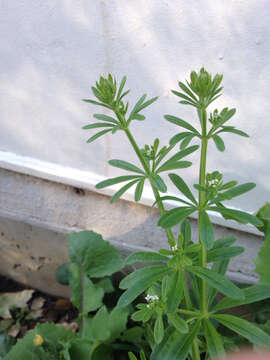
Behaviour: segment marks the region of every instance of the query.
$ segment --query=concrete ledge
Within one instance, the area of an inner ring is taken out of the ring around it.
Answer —
[[[124,200],[120,200],[111,206],[109,197],[93,192],[22,174],[0,168],[0,244],[2,250],[0,256],[0,272],[11,277],[20,282],[55,295],[68,295],[68,290],[55,282],[55,271],[58,266],[68,260],[67,233],[84,229],[90,229],[99,233],[106,239],[118,247],[123,255],[135,250],[144,249],[157,249],[168,246],[162,229],[156,226],[159,216],[157,210],[151,211],[149,207]],[[253,260],[263,239],[256,235],[215,225],[216,238],[227,235],[235,235],[238,240],[238,244],[246,248],[245,253],[232,260],[228,276],[236,281],[254,283],[258,279],[253,272],[254,268]],[[193,238],[197,239],[197,219],[191,219]],[[180,230],[176,226],[175,231]]]

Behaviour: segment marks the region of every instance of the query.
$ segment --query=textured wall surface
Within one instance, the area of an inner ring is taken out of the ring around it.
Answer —
[[[164,248],[168,247],[164,230],[156,226],[159,216],[156,210],[151,211],[148,207],[130,202],[121,200],[112,205],[108,197],[88,191],[4,170],[0,170],[0,248],[0,272],[28,285],[53,294],[68,294],[68,289],[55,282],[55,269],[68,260],[68,232],[88,229],[100,233],[105,239],[118,247],[123,256],[135,250],[146,250]],[[227,274],[232,280],[251,283],[256,282],[257,278],[253,271],[255,266],[253,261],[262,242],[262,238],[255,235],[218,226],[215,226],[215,238],[232,235],[237,238],[237,244],[246,248],[245,252],[232,260]],[[196,220],[191,220],[193,241],[198,238],[197,225]],[[174,230],[176,234],[180,231],[177,225]]]
[[[129,98],[132,104],[144,91],[151,96],[159,95],[159,101],[146,110],[147,121],[132,125],[140,144],[150,143],[159,135],[165,144],[176,130],[173,125],[165,122],[163,114],[170,113],[191,121],[194,126],[198,125],[194,111],[179,104],[169,90],[177,88],[177,80],[186,78],[192,69],[198,70],[203,64],[210,72],[224,73],[224,95],[217,105],[238,108],[233,124],[252,135],[249,139],[226,135],[224,137],[228,149],[225,153],[219,154],[212,143],[209,147],[208,171],[217,169],[223,172],[226,179],[236,178],[240,181],[255,181],[258,187],[249,195],[242,198],[234,205],[250,211],[257,209],[266,199],[270,199],[269,143],[270,123],[269,119],[270,107],[268,97],[270,87],[269,42],[269,29],[270,10],[269,1],[217,0],[178,1],[160,0],[103,0],[52,0],[48,1],[32,0],[0,0],[0,55],[0,103],[1,113],[0,136],[0,150],[7,151],[79,169],[92,171],[100,175],[111,176],[119,173],[116,169],[110,168],[104,162],[110,158],[136,159],[122,133],[103,138],[90,145],[84,143],[90,133],[84,132],[79,128],[90,121],[92,114],[100,110],[84,103],[79,100],[90,96],[89,88],[100,75],[111,72],[119,77],[126,73],[128,77],[128,85],[132,90]],[[193,155],[194,166],[183,171],[183,176],[191,182],[197,182],[198,158]]]

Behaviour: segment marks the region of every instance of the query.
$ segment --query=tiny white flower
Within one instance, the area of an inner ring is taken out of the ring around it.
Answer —
[[[175,246],[172,246],[171,249],[173,251],[177,251],[178,248],[176,244]]]

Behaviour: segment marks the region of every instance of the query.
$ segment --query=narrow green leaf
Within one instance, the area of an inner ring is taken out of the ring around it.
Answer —
[[[155,188],[161,192],[165,192],[167,191],[167,187],[163,180],[162,179],[158,174],[153,174],[151,177],[151,179]]]
[[[231,258],[239,255],[245,251],[246,250],[242,247],[238,246],[230,246],[232,247],[228,247],[212,249],[207,253],[207,261],[208,263],[220,261],[225,260],[227,260]]]
[[[111,199],[110,202],[113,203],[119,199],[127,190],[137,183],[138,179],[137,179],[133,181],[132,181],[125,185],[116,192]]]
[[[233,133],[244,137],[248,137],[250,136],[246,133],[240,130],[236,129],[224,129],[220,131],[217,133],[226,132]]]
[[[196,102],[194,102],[192,98],[189,97],[184,94],[174,90],[172,90],[172,93],[177,96],[181,98],[186,100],[186,102],[187,102],[193,106],[196,106]]]
[[[206,319],[204,319],[203,324],[204,332],[207,344],[207,348],[211,359],[223,358],[225,355],[225,353],[222,339],[213,325],[210,320]]]
[[[139,181],[136,187],[135,192],[135,196],[134,194],[135,200],[137,203],[141,198],[144,186],[145,180],[146,179],[143,179]]]
[[[256,187],[256,184],[254,183],[246,183],[234,187],[228,190],[223,192],[224,193],[219,193],[218,197],[213,200],[216,201],[230,200],[235,197],[239,196],[251,190]]]
[[[191,272],[200,278],[204,280],[211,286],[218,290],[225,295],[234,299],[244,299],[244,294],[242,290],[240,289],[224,276],[214,272],[211,270],[197,266],[189,266],[191,267],[187,267],[187,270]]]
[[[236,186],[238,182],[236,181],[232,181],[228,182],[224,184],[223,185],[220,190],[225,190],[230,188]]]
[[[220,238],[215,241],[213,246],[213,250],[214,249],[220,248],[226,246],[230,246],[236,242],[236,238],[233,236],[227,236]]]
[[[113,127],[113,125],[112,124],[104,123],[95,123],[87,125],[86,125],[81,128],[86,130],[89,129],[99,128],[106,127]]]
[[[125,85],[127,77],[126,79],[126,76],[124,76],[121,81],[118,91],[117,96],[117,100],[119,100],[123,89]]]
[[[197,206],[197,202],[194,196],[188,186],[185,182],[179,175],[175,174],[169,174],[169,177],[170,179],[180,192],[193,203]]]
[[[146,263],[155,262],[167,262],[168,260],[168,258],[167,257],[155,252],[149,252],[135,252],[128,256],[125,262],[126,265],[130,265],[137,262],[142,262]]]
[[[195,135],[191,134],[191,135],[186,136],[182,142],[181,142],[180,146],[180,150],[184,150],[189,144],[191,140],[192,140]]]
[[[176,270],[170,277],[170,278],[167,291],[166,312],[169,313],[175,313],[182,299],[183,295],[183,288],[184,282],[183,271],[181,270]]]
[[[106,129],[108,130],[104,130],[97,133],[91,137],[87,140],[87,143],[90,143],[94,141],[105,134],[112,131],[110,130],[112,129]]]
[[[269,263],[270,255],[270,239],[268,234],[263,242],[262,246],[261,247],[255,260],[256,267],[255,272],[259,274],[260,279],[260,283],[265,284],[269,284],[270,282],[270,267]]]
[[[154,329],[154,337],[155,341],[157,344],[161,343],[162,340],[164,336],[164,326],[162,316],[163,315],[159,314],[155,322]]]
[[[220,213],[223,215],[228,216],[234,219],[234,220],[246,223],[249,223],[256,226],[260,226],[263,224],[262,223],[259,219],[252,215],[248,213],[237,210],[227,208],[223,208],[223,207],[218,206],[216,207],[212,207],[208,208],[208,210],[215,211]]]
[[[254,285],[243,289],[242,291],[243,291],[245,296],[244,300],[237,300],[226,297],[219,301],[218,303],[213,309],[215,312],[234,307],[242,305],[249,304],[266,299],[270,297],[270,285]]]
[[[181,89],[185,92],[196,102],[198,102],[198,100],[195,94],[183,83],[179,81],[178,84]]]
[[[155,98],[152,98],[145,102],[141,105],[140,104],[138,112],[139,111],[140,111],[145,108],[152,104],[154,102],[159,98],[157,97],[153,97]]]
[[[200,133],[191,125],[187,122],[177,117],[170,115],[165,115],[164,118],[168,121],[179,126],[191,131],[193,134],[200,135]]]
[[[144,171],[139,168],[136,166],[126,161],[115,159],[111,159],[113,160],[109,160],[109,164],[112,166],[123,169],[128,171],[132,171],[137,173],[142,174],[144,175]]]
[[[96,188],[100,189],[116,184],[126,181],[135,179],[139,179],[142,177],[138,175],[128,175],[126,176],[121,176],[114,178],[109,179],[102,181],[96,185]]]
[[[181,334],[185,334],[188,333],[189,329],[187,324],[185,320],[182,319],[179,315],[175,314],[167,314],[169,323],[176,328],[176,330],[180,332]]]
[[[157,171],[157,173],[164,172],[164,171],[168,171],[177,169],[190,167],[193,164],[189,161],[168,161],[160,167]]]
[[[197,321],[193,326],[189,333],[184,335],[180,335],[179,332],[174,330],[174,328],[168,328],[165,334],[163,341],[159,345],[155,346],[151,355],[150,360],[186,360],[189,352],[192,346],[194,339],[197,335],[200,328],[200,321]]]
[[[175,135],[169,140],[169,144],[172,146],[176,144],[180,141],[184,139],[187,135],[188,136],[193,134],[190,132],[183,132]]]
[[[118,306],[125,306],[131,303],[138,296],[149,287],[153,284],[152,283],[162,278],[171,272],[171,269],[164,265],[163,266],[159,265],[155,265],[150,267],[139,269],[132,273],[122,280],[120,284],[120,288],[128,288],[128,290],[123,293],[120,297],[118,301]]]
[[[98,102],[94,100],[88,99],[82,99],[82,101],[96,105],[105,107],[111,109],[110,106],[104,103]]]
[[[163,201],[169,200],[174,201],[181,202],[190,206],[192,206],[192,203],[190,203],[180,198],[172,196],[162,196],[164,197],[160,197],[159,200],[157,200],[153,203],[152,207],[154,207],[158,201]]]
[[[214,262],[211,268],[212,271],[218,273],[222,275],[225,275],[227,271],[229,263],[229,260],[223,260],[225,261]],[[209,308],[210,308],[215,298],[218,293],[218,290],[212,287],[208,289],[208,298]]]
[[[129,360],[137,360],[136,356],[131,352],[128,352]]]
[[[197,210],[195,209],[197,208],[185,207],[178,207],[168,211],[163,215],[161,217],[159,221],[158,222],[158,226],[160,226],[166,229],[171,227],[179,223],[190,215]]]
[[[191,243],[191,227],[190,223],[188,219],[185,219],[181,224],[181,234],[183,235],[184,239],[184,245],[189,243],[190,241]],[[185,249],[185,246],[184,247]]]
[[[100,120],[116,124],[117,126],[119,123],[120,122],[110,116],[102,114],[94,114],[93,117],[99,120]]]
[[[200,238],[206,249],[209,250],[213,247],[214,241],[214,231],[213,226],[206,211],[201,211],[199,215],[200,216],[199,229]]]
[[[231,315],[223,314],[217,314],[219,315],[214,315],[213,318],[225,326],[236,332],[238,334],[246,338],[252,343],[258,345],[269,347],[270,347],[270,336],[258,327],[251,323],[243,319]]]
[[[216,146],[219,151],[223,152],[225,149],[225,145],[221,137],[215,134],[211,136],[213,137],[212,138],[215,143]]]
[[[166,163],[170,161],[177,161],[185,157],[190,154],[199,149],[199,147],[198,145],[194,145],[194,146],[189,147],[184,150],[178,152],[174,155],[167,161],[166,162]],[[164,162],[163,166],[165,164]]]

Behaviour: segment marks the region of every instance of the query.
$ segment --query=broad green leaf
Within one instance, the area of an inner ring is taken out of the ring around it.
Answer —
[[[119,286],[123,289],[128,288],[128,290],[124,292],[121,296],[118,301],[118,306],[125,306],[129,304],[138,296],[142,293],[156,281],[163,278],[163,277],[171,272],[171,269],[166,266],[158,265],[144,268],[135,271],[122,280]]]
[[[146,307],[132,314],[131,319],[134,321],[143,321],[141,322],[145,323],[150,320],[154,312],[154,310]]]
[[[166,229],[171,227],[179,223],[190,215],[197,210],[195,209],[197,208],[185,207],[178,207],[168,211],[163,215],[161,217],[159,221],[158,220],[158,225]]]
[[[254,285],[243,289],[242,290],[245,296],[244,300],[237,300],[226,297],[219,301],[217,305],[213,308],[213,311],[218,311],[238,306],[242,305],[249,304],[266,299],[270,297],[270,285]]]
[[[78,308],[80,312],[87,312],[97,310],[102,304],[104,294],[104,290],[100,287],[96,286],[86,275],[82,275],[80,269],[78,265],[73,263],[70,267],[70,279],[69,284],[72,290],[71,303]],[[83,280],[83,288],[81,282]]]
[[[182,142],[181,142],[180,146],[180,150],[184,150],[189,144],[191,140],[192,140],[195,135],[193,134],[186,136]]]
[[[98,138],[109,132],[111,132],[111,129],[106,129],[108,130],[104,130],[97,133],[91,137],[87,140],[87,143],[91,143],[92,142]]]
[[[220,131],[219,130],[219,134],[221,132],[228,132],[233,133],[244,137],[248,137],[250,136],[246,133],[240,130],[236,129],[224,129]]]
[[[183,132],[175,135],[169,140],[169,144],[172,146],[174,145],[185,138],[185,137],[194,134],[190,132]]]
[[[116,124],[116,125],[120,123],[115,119],[110,116],[102,114],[95,114],[93,115],[94,117],[95,118],[99,120],[105,121]]]
[[[179,126],[191,131],[193,133],[197,135],[200,135],[198,131],[191,125],[187,122],[177,117],[170,115],[165,115],[164,118],[168,121]]]
[[[102,181],[96,185],[97,190],[98,189],[101,189],[109,186],[123,182],[130,180],[136,179],[140,179],[142,177],[139,175],[129,175],[125,176],[121,176],[114,178],[109,179]]]
[[[70,359],[76,359],[85,360],[89,360],[89,354],[92,352],[93,348],[93,344],[89,342],[86,342],[85,339],[81,338],[76,338],[78,339],[73,340],[71,344],[66,344],[67,350],[70,356]],[[66,357],[65,360],[69,359],[69,357]]]
[[[210,320],[206,319],[203,320],[203,324],[204,334],[206,339],[207,345],[207,349],[211,359],[223,358],[225,355],[225,353],[222,339],[213,325]]]
[[[192,346],[194,339],[197,335],[200,327],[200,321],[197,321],[193,326],[188,334],[180,335],[179,332],[170,327],[166,330],[163,341],[158,345],[155,346],[151,355],[150,360],[186,360],[189,352]]]
[[[218,197],[213,200],[216,201],[230,200],[235,197],[239,196],[251,190],[256,187],[256,184],[254,183],[246,183],[234,187],[228,190],[221,193],[219,193]]]
[[[235,316],[224,314],[218,314],[213,316],[213,318],[225,326],[236,332],[238,334],[248,339],[251,343],[263,346],[270,347],[270,336],[254,324]]]
[[[137,262],[143,262],[147,263],[152,262],[167,262],[168,260],[168,258],[167,257],[155,252],[149,252],[135,252],[128,256],[125,262],[126,265],[130,265]]]
[[[67,263],[65,263],[58,267],[55,274],[57,282],[63,285],[69,285],[69,278],[70,274],[69,270],[71,263],[69,262]]]
[[[86,125],[81,128],[85,130],[97,128],[108,127],[112,128],[113,126],[112,124],[104,123],[95,123],[87,125]]]
[[[3,360],[4,358],[16,343],[16,339],[6,334],[1,331],[0,338],[0,360]],[[12,319],[11,322],[12,324]]]
[[[146,179],[141,179],[143,180],[140,180],[137,184],[135,191],[135,196],[134,194],[135,200],[137,203],[141,198],[144,186],[145,180]]]
[[[98,346],[94,348],[93,352],[90,359],[93,360],[114,360],[113,351],[112,345],[101,342]],[[79,358],[75,358],[76,360],[78,359],[82,360]],[[87,360],[89,359],[89,355],[88,353],[88,358]]]
[[[222,206],[219,206],[215,207],[209,207],[208,210],[215,211],[220,213],[225,216],[229,216],[229,217],[234,219],[234,220],[242,222],[249,223],[255,226],[261,226],[262,224],[262,222],[254,216],[248,213],[237,210],[226,208],[220,207]]]
[[[236,242],[236,238],[233,236],[227,236],[220,238],[216,240],[215,241],[213,246],[213,250],[214,249],[220,248],[225,246],[228,247],[226,246],[231,246],[232,244]]]
[[[227,247],[211,249],[207,254],[207,263],[220,261],[224,260],[227,260],[231,258],[239,255],[245,251],[246,250],[242,247],[238,246],[230,246],[232,247]]]
[[[144,174],[144,171],[139,168],[136,166],[128,162],[121,160],[115,159],[111,159],[113,160],[109,160],[109,164],[112,166],[123,169],[129,171],[130,171],[145,175]]]
[[[197,204],[197,202],[194,196],[188,186],[185,182],[179,175],[173,174],[169,174],[169,177],[170,179],[180,192],[182,192],[184,196],[188,198],[192,203]]]
[[[212,137],[218,150],[222,152],[225,150],[225,146],[223,141],[221,137],[215,134],[216,135],[212,135]]]
[[[155,322],[154,329],[154,338],[156,343],[159,344],[162,340],[164,336],[164,326],[163,321],[162,314],[159,314]]]
[[[123,266],[123,262],[117,249],[108,242],[103,240],[102,236],[92,231],[81,231],[79,232],[74,232],[69,235],[69,254],[71,261],[77,264],[82,266],[83,271],[90,277],[101,277],[108,276],[120,270]]]
[[[33,342],[35,335],[39,334],[44,340],[52,344],[52,350],[56,352],[59,345],[68,344],[77,339],[77,335],[70,330],[68,330],[61,326],[56,325],[52,323],[43,323],[36,326],[34,330],[28,331],[26,335],[16,343],[4,358],[6,360],[20,360],[24,359],[39,360],[49,360],[50,358],[48,354],[46,354],[42,347],[38,347],[40,351],[36,351],[37,348]],[[85,358],[81,360],[86,360]]]
[[[158,174],[153,174],[151,177],[151,181],[155,188],[161,192],[165,192],[167,191],[167,187],[163,180],[162,179]]]
[[[132,181],[125,185],[116,192],[111,199],[110,202],[113,203],[119,199],[127,190],[137,183],[138,180],[133,180],[135,181]]]
[[[199,220],[200,218],[199,225],[199,229],[200,239],[207,250],[209,250],[213,247],[214,241],[214,231],[213,226],[206,211],[201,211],[199,214]]]
[[[190,266],[186,268],[186,269],[207,282],[208,284],[227,296],[234,299],[244,299],[244,294],[242,290],[240,289],[224,276],[206,268],[202,268],[198,266]]]
[[[129,328],[121,335],[120,340],[126,342],[136,343],[140,343],[144,334],[144,330],[142,327],[138,326],[134,326],[134,327]]]
[[[173,170],[177,169],[190,167],[192,164],[191,162],[187,161],[177,161],[171,162],[171,161],[164,164],[157,170],[158,173],[161,172]]]
[[[92,331],[91,333],[95,340],[100,341],[106,341],[111,336],[110,331],[108,326],[109,320],[109,315],[106,306],[102,306],[92,319]]]
[[[109,329],[111,335],[110,336],[110,342],[114,341],[115,339],[120,337],[120,334],[124,331],[125,331],[129,313],[129,309],[121,307],[122,308],[116,307],[115,306],[111,312],[110,311],[108,323],[107,325]]]
[[[183,270],[182,269],[180,270],[175,270],[173,271],[175,272],[170,275],[166,297],[167,297],[166,304],[166,312],[169,313],[175,313],[182,299],[183,295],[184,278],[183,274]]]
[[[181,334],[185,334],[188,333],[189,329],[187,324],[185,320],[182,319],[179,315],[175,314],[167,314],[169,323],[176,328],[176,330],[180,332]]]
[[[261,220],[263,225],[258,227],[257,226],[258,230],[264,233],[266,238],[269,238],[270,234],[270,203],[268,202],[267,202],[257,211],[256,216],[259,220]]]

